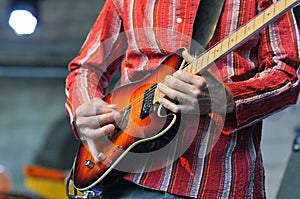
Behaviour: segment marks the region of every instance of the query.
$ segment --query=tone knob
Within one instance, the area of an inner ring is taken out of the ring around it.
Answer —
[[[104,162],[106,158],[106,155],[100,152],[97,154],[97,158],[100,162]]]

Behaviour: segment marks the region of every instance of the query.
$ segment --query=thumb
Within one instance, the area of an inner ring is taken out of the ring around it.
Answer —
[[[194,58],[187,50],[186,48],[182,53],[182,57],[184,58],[186,62],[191,63],[195,60],[195,56]]]

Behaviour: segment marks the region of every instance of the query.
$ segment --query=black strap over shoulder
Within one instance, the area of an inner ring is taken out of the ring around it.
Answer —
[[[224,3],[225,0],[200,0],[200,2],[195,19],[192,38],[195,40],[193,43],[192,41],[191,50],[191,54],[197,55],[201,54],[213,35],[222,11]],[[194,43],[196,41],[198,44]]]

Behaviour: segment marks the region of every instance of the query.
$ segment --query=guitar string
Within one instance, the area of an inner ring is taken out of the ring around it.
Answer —
[[[126,110],[127,110],[131,107],[136,107],[134,106],[139,105],[146,99],[147,99],[153,95],[155,95],[154,93],[157,88],[156,84],[160,82],[158,80],[157,83],[154,83],[153,86],[146,90],[147,91],[143,93],[145,94],[139,96],[129,104],[122,109],[121,110],[120,112]],[[207,52],[204,53],[199,55],[200,56],[195,57],[196,59],[196,64],[192,64],[195,62],[189,63],[185,62],[182,68],[182,69],[186,69],[189,65],[190,67],[190,72],[192,72],[193,68],[194,67],[191,67],[196,65],[198,67],[196,67],[198,71],[201,70],[203,63],[204,62],[202,62],[199,67],[198,64],[199,66],[198,62],[200,61],[197,61],[199,58],[204,57],[204,56]],[[137,117],[135,117],[131,119],[137,119]],[[206,63],[207,65],[210,63]],[[153,103],[152,105],[154,105]]]
[[[125,114],[128,109],[133,108],[139,105],[148,99],[154,97],[156,88],[157,90],[157,83],[160,83],[158,82],[156,83],[154,83],[150,88],[145,91],[143,95],[139,95],[138,97],[126,106],[121,109],[120,112],[121,114],[121,112]],[[138,119],[139,116],[141,116],[137,114],[136,117],[131,118],[134,120]],[[185,63],[184,68],[188,66],[190,64],[186,64]],[[153,105],[156,103],[151,103],[151,105]],[[141,106],[143,106],[142,104]]]

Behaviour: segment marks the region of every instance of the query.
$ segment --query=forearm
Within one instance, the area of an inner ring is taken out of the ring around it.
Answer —
[[[258,52],[260,63],[256,74],[248,80],[230,82],[226,84],[231,90],[236,105],[235,109],[235,113],[231,115],[228,129],[234,131],[243,128],[261,120],[270,115],[291,105],[296,103],[299,91],[299,53],[299,40],[291,13],[288,13],[281,18],[266,29],[263,30],[258,48]]]
[[[112,75],[119,69],[122,56],[127,44],[124,39],[124,34],[122,38],[120,36],[122,29],[122,19],[117,10],[111,1],[107,1],[87,37],[78,55],[70,62],[69,67],[70,72],[66,79],[66,93],[67,97],[66,104],[66,110],[71,122],[74,126],[73,122],[77,108],[81,105],[95,98],[103,98],[110,83]],[[76,129],[74,128],[74,133],[76,134]]]

